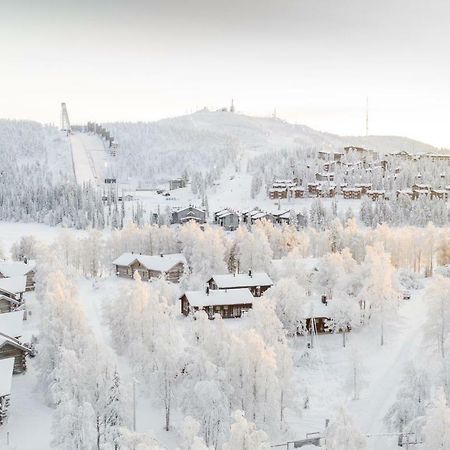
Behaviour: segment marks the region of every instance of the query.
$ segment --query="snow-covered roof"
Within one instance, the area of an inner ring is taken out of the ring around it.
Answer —
[[[5,344],[9,344],[13,346],[26,352],[30,352],[30,349],[22,344],[19,340],[0,331],[0,350]]]
[[[14,295],[18,293],[25,292],[26,288],[26,276],[17,276],[9,278],[4,278],[0,279],[0,293],[3,292]]]
[[[6,335],[11,336],[17,338],[22,335],[23,319],[24,311],[15,311],[13,312],[0,314],[0,332]]]
[[[35,269],[37,263],[33,260],[28,260],[27,263],[18,261],[0,261],[0,273],[5,277],[13,277],[26,275],[26,274]]]
[[[302,309],[304,318],[321,317],[329,317],[331,312],[330,307],[325,304],[319,299],[316,298],[315,300],[312,300],[304,305]]]
[[[253,304],[254,297],[248,289],[243,288],[241,289],[219,290],[209,290],[209,294],[204,291],[188,291],[184,293],[190,305],[196,307],[202,307],[218,305]]]
[[[152,270],[162,272],[167,272],[179,263],[187,264],[186,257],[182,254],[149,255],[143,255],[135,253],[123,253],[121,256],[114,260],[112,264],[120,266],[128,266],[135,261],[137,261],[143,266],[149,270]]]
[[[269,276],[264,272],[256,272],[251,275],[247,274],[229,274],[223,275],[217,274],[212,276],[211,278],[215,283],[219,289],[234,288],[246,287],[269,286],[273,285],[273,283]]]
[[[0,360],[0,397],[11,394],[11,388],[12,378],[14,363],[14,358],[13,357]]]

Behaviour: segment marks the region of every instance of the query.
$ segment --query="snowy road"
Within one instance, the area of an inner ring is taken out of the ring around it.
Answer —
[[[81,184],[90,182],[94,185],[99,185],[103,180],[103,168],[105,164],[107,156],[101,139],[96,136],[89,135],[82,133],[75,133],[70,136],[71,141],[72,153],[75,175],[77,183]]]

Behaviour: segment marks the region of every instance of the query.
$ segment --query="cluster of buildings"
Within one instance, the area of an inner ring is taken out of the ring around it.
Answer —
[[[433,188],[429,185],[425,184],[414,184],[411,189],[397,190],[396,194],[397,198],[402,195],[406,195],[413,200],[416,200],[422,197],[427,197],[431,199],[436,199],[447,200],[449,195],[450,190],[450,186],[446,186],[445,189],[437,189]]]
[[[206,282],[203,290],[187,290],[179,297],[181,314],[188,316],[200,311],[205,311],[209,319],[214,319],[218,314],[223,318],[240,318],[253,307],[253,305],[267,290],[273,286],[273,281],[266,272],[254,272],[250,270],[246,273],[213,274]],[[117,277],[132,278],[137,270],[143,280],[150,281],[155,278],[163,276],[168,280],[174,283],[178,283],[185,272],[188,264],[183,254],[145,255],[133,253],[125,253],[113,261]],[[327,324],[329,320],[328,302],[325,295],[321,299],[313,298],[309,304],[304,307],[305,321],[305,327],[308,332],[321,333],[328,332]]]
[[[5,423],[10,402],[13,375],[23,373],[26,369],[26,356],[34,356],[32,346],[22,342],[23,322],[27,316],[24,293],[34,289],[35,261],[24,260],[24,262],[0,261],[0,425]]]

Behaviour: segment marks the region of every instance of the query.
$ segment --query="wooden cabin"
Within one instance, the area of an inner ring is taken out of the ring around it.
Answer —
[[[239,222],[240,222],[238,213],[233,210],[229,208],[224,209],[214,213],[214,223],[224,228],[225,230],[230,231],[236,230],[239,226]]]
[[[0,360],[0,425],[4,425],[7,419],[7,414],[10,403],[10,399],[12,380],[13,371],[14,363],[14,358],[7,358]]]
[[[171,212],[172,214],[172,224],[182,224],[190,221],[194,221],[198,223],[202,224],[206,223],[206,214],[205,210],[201,209],[192,206],[188,206],[190,207]]]
[[[23,373],[26,369],[26,357],[31,351],[28,347],[22,344],[19,340],[5,334],[0,331],[0,361],[4,359],[10,358],[14,358],[14,362],[13,373],[16,374]]]
[[[25,305],[23,294],[26,290],[27,276],[18,276],[20,277],[6,278],[0,278],[0,313],[4,313],[14,311],[20,309],[24,309]]]
[[[241,273],[237,274],[228,274],[224,275],[218,274],[212,276],[207,282],[210,290],[221,290],[246,289],[250,291],[254,297],[259,297],[268,289],[273,285],[273,282],[265,272],[253,272],[250,270],[245,274]]]
[[[12,278],[16,277],[25,276],[26,278],[26,291],[32,291],[35,287],[35,283],[34,279],[36,270],[36,264],[34,260],[29,260],[25,257],[23,261],[0,261],[0,278]]]
[[[239,318],[244,313],[251,309],[253,304],[254,298],[250,291],[244,288],[225,290],[212,290],[208,287],[203,291],[187,291],[180,297],[181,305],[181,312],[186,316],[201,310],[205,311],[208,315],[208,319],[213,319],[215,314],[219,314],[223,318]]]
[[[304,188],[299,186],[292,188],[292,196],[295,198],[303,198],[304,196]]]
[[[164,275],[168,281],[175,283],[179,282],[187,266],[187,262],[183,254],[177,254],[145,255],[134,253],[125,253],[111,263],[115,266],[116,275],[125,278],[133,278],[135,272],[137,271],[143,280],[147,281],[153,278],[158,278]]]

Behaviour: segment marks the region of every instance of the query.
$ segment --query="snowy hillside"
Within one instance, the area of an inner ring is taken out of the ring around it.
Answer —
[[[407,138],[375,136],[363,137],[344,137],[314,130],[304,125],[292,124],[277,118],[260,118],[222,111],[212,112],[205,109],[192,114],[150,123],[111,123],[107,125],[120,144],[120,151],[118,157],[119,170],[124,178],[138,179],[142,181],[160,182],[172,177],[180,176],[184,171],[221,169],[240,158],[278,150],[341,148],[346,145],[361,145],[381,151],[390,152],[405,150],[412,152],[422,152],[437,151],[434,147]]]

